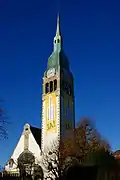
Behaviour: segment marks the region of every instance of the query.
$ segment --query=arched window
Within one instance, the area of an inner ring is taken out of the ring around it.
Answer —
[[[49,83],[46,83],[45,86],[45,93],[47,94],[49,91]]]
[[[58,44],[60,41],[58,38],[57,40]]]
[[[54,91],[53,90],[53,81],[50,81],[50,92]]]
[[[54,83],[54,92],[57,88],[57,80],[55,78]]]

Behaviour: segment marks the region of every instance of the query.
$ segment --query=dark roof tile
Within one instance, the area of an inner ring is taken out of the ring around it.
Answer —
[[[41,148],[41,129],[39,128],[34,127],[30,126],[30,129],[36,141],[40,148]]]

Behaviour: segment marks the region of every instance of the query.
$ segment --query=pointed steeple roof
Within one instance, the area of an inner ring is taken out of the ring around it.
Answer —
[[[67,58],[63,50],[63,43],[61,34],[60,25],[60,16],[58,12],[57,19],[57,23],[56,32],[53,43],[53,51],[52,53],[48,59],[48,64],[47,69],[53,68],[53,67],[57,69],[58,69],[59,66],[67,70],[69,70],[69,63]]]
[[[56,34],[57,36],[61,36],[60,29],[60,16],[58,12],[57,19],[57,25]]]
[[[56,51],[60,52],[62,48],[62,39],[60,29],[60,17],[59,12],[57,18],[57,23],[56,34],[54,38],[54,51]]]

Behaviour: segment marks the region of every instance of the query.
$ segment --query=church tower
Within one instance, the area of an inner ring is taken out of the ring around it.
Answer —
[[[57,25],[56,34],[54,38],[53,47],[53,51],[48,60],[46,71],[44,72],[43,83],[42,105],[42,138],[41,142],[42,150],[43,151],[48,148],[53,144],[51,143],[59,142],[59,141],[65,134],[66,130],[74,129],[75,123],[75,115],[74,108],[75,110],[74,97],[74,87],[73,76],[70,70],[68,60],[63,50],[63,43],[61,34],[60,29],[60,21],[59,16],[58,14],[57,21]]]

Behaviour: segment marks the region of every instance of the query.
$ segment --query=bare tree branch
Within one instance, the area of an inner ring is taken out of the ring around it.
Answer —
[[[47,151],[43,153],[43,157],[42,162],[43,165],[46,169],[47,174],[46,179],[50,178],[51,180],[55,179],[56,180],[60,179],[62,176],[62,157],[60,155],[60,148],[57,144],[56,146],[57,143],[53,142],[51,145],[51,149],[48,149]]]
[[[7,129],[8,121],[7,120],[8,118],[6,112],[1,103],[1,100],[0,102],[0,139],[4,139],[8,138],[8,134]]]

